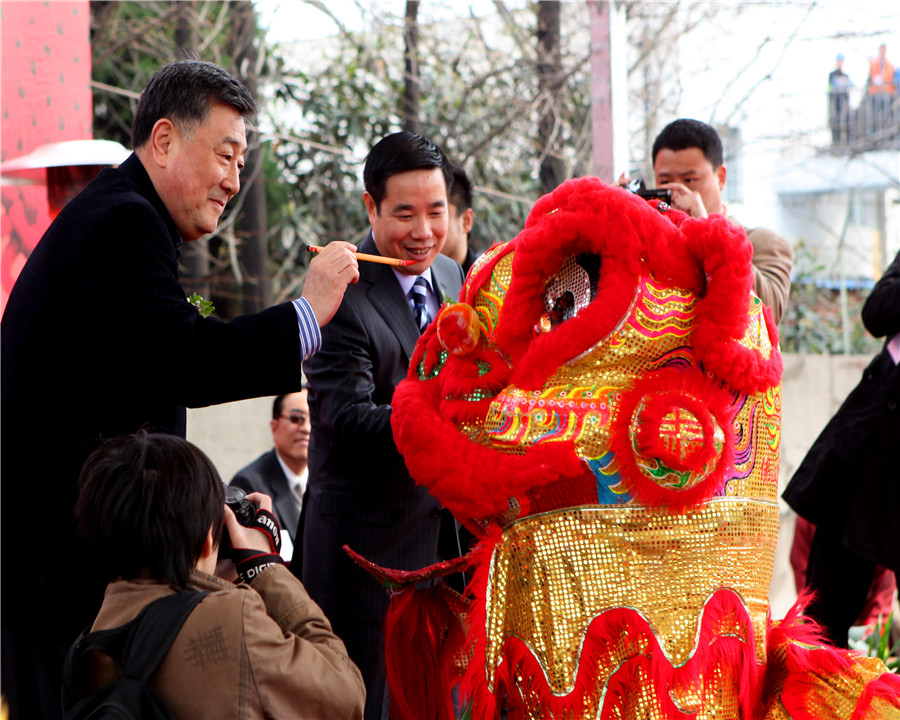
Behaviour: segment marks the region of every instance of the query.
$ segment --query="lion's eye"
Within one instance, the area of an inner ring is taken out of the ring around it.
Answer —
[[[573,318],[596,297],[597,283],[599,278],[600,258],[595,255],[583,255],[568,258],[558,273],[547,282],[543,295],[543,303],[551,324],[555,326]]]

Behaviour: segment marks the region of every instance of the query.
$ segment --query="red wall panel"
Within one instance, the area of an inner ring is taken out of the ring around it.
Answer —
[[[0,161],[8,161],[26,154],[44,143],[92,138],[92,101],[90,87],[91,66],[89,1],[0,2],[0,43],[2,47],[2,72],[0,96]],[[11,288],[22,266],[50,222],[46,188],[42,186],[16,186],[4,184],[0,190],[0,258],[0,305],[4,307]]]

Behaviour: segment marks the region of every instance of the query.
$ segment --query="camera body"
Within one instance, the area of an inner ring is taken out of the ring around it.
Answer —
[[[631,181],[626,185],[626,189],[644,199],[655,199],[663,202],[671,206],[672,202],[672,194],[670,189],[658,189],[654,188],[648,189],[642,179],[636,179]]]
[[[643,188],[636,191],[635,194],[645,199],[656,199],[666,203],[666,204],[671,206],[672,194],[670,189],[651,189]]]
[[[225,485],[225,504],[232,510],[240,524],[246,527],[251,527],[258,507],[248,499],[245,492],[240,488],[228,485]]]
[[[225,504],[231,509],[239,523],[246,528],[252,526],[256,515],[257,506],[246,497],[246,493],[240,488],[225,484]],[[223,527],[219,553],[219,559],[230,557],[232,546],[227,527]]]

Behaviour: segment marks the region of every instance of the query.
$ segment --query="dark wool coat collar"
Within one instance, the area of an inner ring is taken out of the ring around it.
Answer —
[[[136,154],[132,153],[117,169],[137,186],[138,191],[151,203],[165,223],[169,231],[174,247],[178,248],[182,245],[183,241],[172,218],[163,202],[159,196],[144,166]]]

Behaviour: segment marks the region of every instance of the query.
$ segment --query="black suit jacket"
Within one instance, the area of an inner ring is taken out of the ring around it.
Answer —
[[[351,562],[341,548],[345,543],[375,563],[392,568],[417,569],[459,552],[439,545],[443,523],[445,538],[453,519],[425,489],[414,484],[395,445],[390,425],[393,390],[406,375],[411,355],[419,334],[410,305],[390,266],[361,262],[359,283],[350,286],[333,320],[323,330],[323,349],[304,365],[310,387],[311,434],[309,479],[302,531],[302,581],[346,644],[351,658],[359,665],[367,684],[367,717],[379,717],[383,687],[383,636],[381,627],[388,605],[387,593],[374,579]],[[458,296],[464,278],[459,264],[441,255],[431,265],[438,298]],[[360,252],[379,254],[371,235],[359,247]]]
[[[250,464],[236,473],[230,484],[240,488],[247,492],[263,492],[271,497],[275,514],[284,532],[288,533],[292,543],[294,543],[300,513],[300,509],[274,449],[262,455]]]
[[[898,450],[900,446],[900,366],[894,365],[886,346],[867,367],[860,382],[848,396],[812,446],[782,496],[798,514],[817,525],[837,532],[848,549],[878,564],[900,572],[900,468]],[[887,340],[900,331],[900,252],[864,304],[862,315],[865,326],[876,337],[887,336]]]
[[[203,317],[189,304],[178,278],[179,237],[174,224],[138,158],[133,155],[118,168],[106,170],[63,209],[31,254],[11,293],[2,321],[2,562],[7,578],[27,579],[34,592],[4,593],[3,627],[15,625],[65,645],[97,614],[103,583],[92,597],[88,576],[93,554],[89,548],[76,546],[73,510],[80,467],[101,439],[146,428],[185,435],[185,408],[300,390],[301,349],[295,308],[289,302],[227,323]]]

